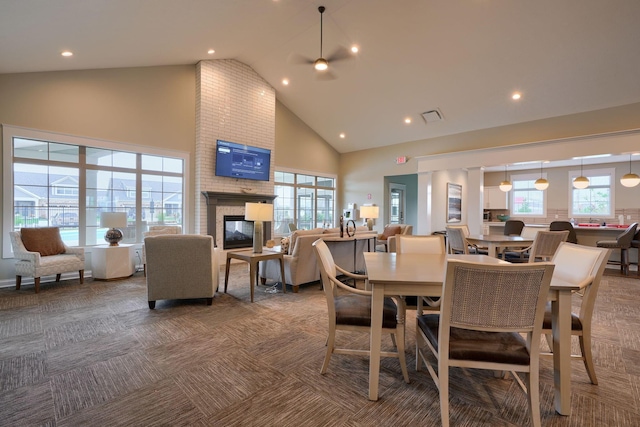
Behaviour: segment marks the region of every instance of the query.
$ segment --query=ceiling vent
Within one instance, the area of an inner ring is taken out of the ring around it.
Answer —
[[[439,109],[434,109],[425,112],[421,114],[424,120],[427,124],[444,120],[444,118],[442,114]]]

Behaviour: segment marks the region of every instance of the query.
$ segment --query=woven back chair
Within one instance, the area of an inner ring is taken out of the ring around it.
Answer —
[[[466,239],[465,233],[463,228],[459,227],[454,227],[446,226],[447,234],[447,242],[449,253],[469,254],[469,244]]]
[[[442,426],[449,426],[449,367],[486,369],[496,371],[511,371],[517,382],[528,395],[529,405],[533,426],[540,426],[539,372],[539,347],[544,311],[554,266],[550,263],[520,264],[482,264],[449,259],[447,266],[440,314],[430,314],[417,317],[418,369],[424,362],[439,390]],[[437,359],[437,372],[423,352],[422,347],[427,348]],[[515,372],[524,373],[524,383]]]

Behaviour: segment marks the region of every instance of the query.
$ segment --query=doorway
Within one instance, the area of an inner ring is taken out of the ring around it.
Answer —
[[[406,197],[406,185],[395,183],[389,183],[388,187],[389,193],[389,224],[405,224]]]

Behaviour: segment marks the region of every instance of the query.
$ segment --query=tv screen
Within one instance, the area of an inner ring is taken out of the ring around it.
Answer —
[[[262,148],[249,146],[221,140],[217,140],[216,155],[216,176],[266,181],[270,180],[270,160],[271,150]]]

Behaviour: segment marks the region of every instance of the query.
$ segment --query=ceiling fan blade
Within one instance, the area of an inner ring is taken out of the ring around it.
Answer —
[[[338,61],[348,59],[353,59],[353,56],[350,51],[346,48],[342,46],[339,46],[330,56],[326,58],[329,63],[333,61]]]
[[[316,78],[317,80],[322,81],[329,81],[334,80],[338,77],[329,70],[324,70],[326,71],[317,71],[315,72]]]
[[[305,65],[314,64],[315,60],[304,56],[299,54],[291,54],[288,59],[288,62],[294,64],[301,64]]]

